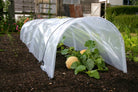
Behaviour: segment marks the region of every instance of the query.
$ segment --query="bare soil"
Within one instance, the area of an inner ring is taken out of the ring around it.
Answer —
[[[43,71],[41,70],[40,65],[41,65],[29,51],[27,47],[20,41],[20,37],[19,34],[15,33],[11,34],[12,38],[12,40],[10,37],[6,35],[0,36],[0,92],[138,92],[138,63],[136,63],[132,61],[127,61],[127,63],[128,73],[126,74],[109,65],[106,66],[110,69],[109,70],[108,72],[100,72],[100,74],[101,78],[99,80],[92,78],[89,77],[85,74],[81,73],[77,75],[74,75],[74,71],[72,70],[68,70],[65,65],[66,58],[59,54],[57,54],[56,63],[56,65],[54,79],[49,79],[48,75]]]

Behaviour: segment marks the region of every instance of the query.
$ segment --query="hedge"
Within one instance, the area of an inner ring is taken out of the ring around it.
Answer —
[[[117,27],[119,30],[120,31],[122,32],[127,31],[134,32],[138,31],[138,15],[121,15],[114,17],[114,21],[113,22]]]
[[[137,12],[138,14],[138,6],[115,6],[113,7],[107,7],[106,12],[106,19],[112,22],[115,16],[122,15],[136,15]]]

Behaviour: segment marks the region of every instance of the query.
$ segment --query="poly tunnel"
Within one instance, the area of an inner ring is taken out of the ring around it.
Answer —
[[[103,58],[104,58],[105,62],[111,65],[124,72],[125,73],[127,73],[127,69],[125,53],[124,41],[120,33],[116,27],[110,22],[100,17],[83,17],[81,18],[66,18],[60,19],[56,18],[48,19],[38,19],[30,21],[24,24],[21,30],[20,37],[20,38],[24,44],[25,43],[31,53],[36,57],[39,62],[43,62],[42,66],[41,64],[41,69],[47,73],[50,78],[54,77],[55,66],[56,56],[57,46],[64,35],[66,38],[64,42],[65,45],[70,47],[74,46],[75,50],[79,50],[86,49],[84,46],[85,41],[90,40],[91,40],[95,41],[98,49]]]

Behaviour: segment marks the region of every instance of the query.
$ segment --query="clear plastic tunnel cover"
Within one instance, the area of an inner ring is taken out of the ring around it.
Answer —
[[[95,40],[97,44],[97,48],[99,49],[100,53],[105,60],[105,62],[111,65],[124,72],[125,74],[127,71],[127,67],[126,63],[125,50],[123,38],[117,28],[110,22],[102,18],[98,17],[84,17],[80,18],[66,18],[60,19],[56,18],[48,19],[38,19],[30,21],[24,24],[21,30],[20,34],[20,38],[26,45],[29,49],[30,52],[36,57],[39,62],[43,61],[43,65],[41,65],[41,69],[47,72],[48,76],[53,79],[54,75],[56,56],[57,46],[64,35],[66,38],[64,42],[65,45],[70,47],[73,46],[76,50],[80,50],[85,49],[84,45],[85,41],[90,40]]]

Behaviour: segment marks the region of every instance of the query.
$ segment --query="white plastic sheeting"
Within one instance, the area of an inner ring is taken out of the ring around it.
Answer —
[[[30,52],[37,58],[39,62],[43,61],[43,65],[41,65],[41,69],[47,72],[48,76],[53,79],[54,75],[56,56],[57,46],[60,41],[64,35],[66,38],[64,44],[67,46],[73,46],[76,50],[80,50],[85,49],[84,44],[87,40],[92,40],[96,41],[98,49],[99,49],[100,53],[105,60],[105,62],[115,67],[120,70],[122,70],[125,74],[127,71],[126,60],[125,53],[124,42],[119,31],[118,30],[112,23],[102,18],[98,17],[84,17],[80,18],[66,18],[60,19],[56,18],[48,19],[38,19],[30,21],[24,24],[21,30],[20,37],[20,38],[26,45],[29,49]]]

